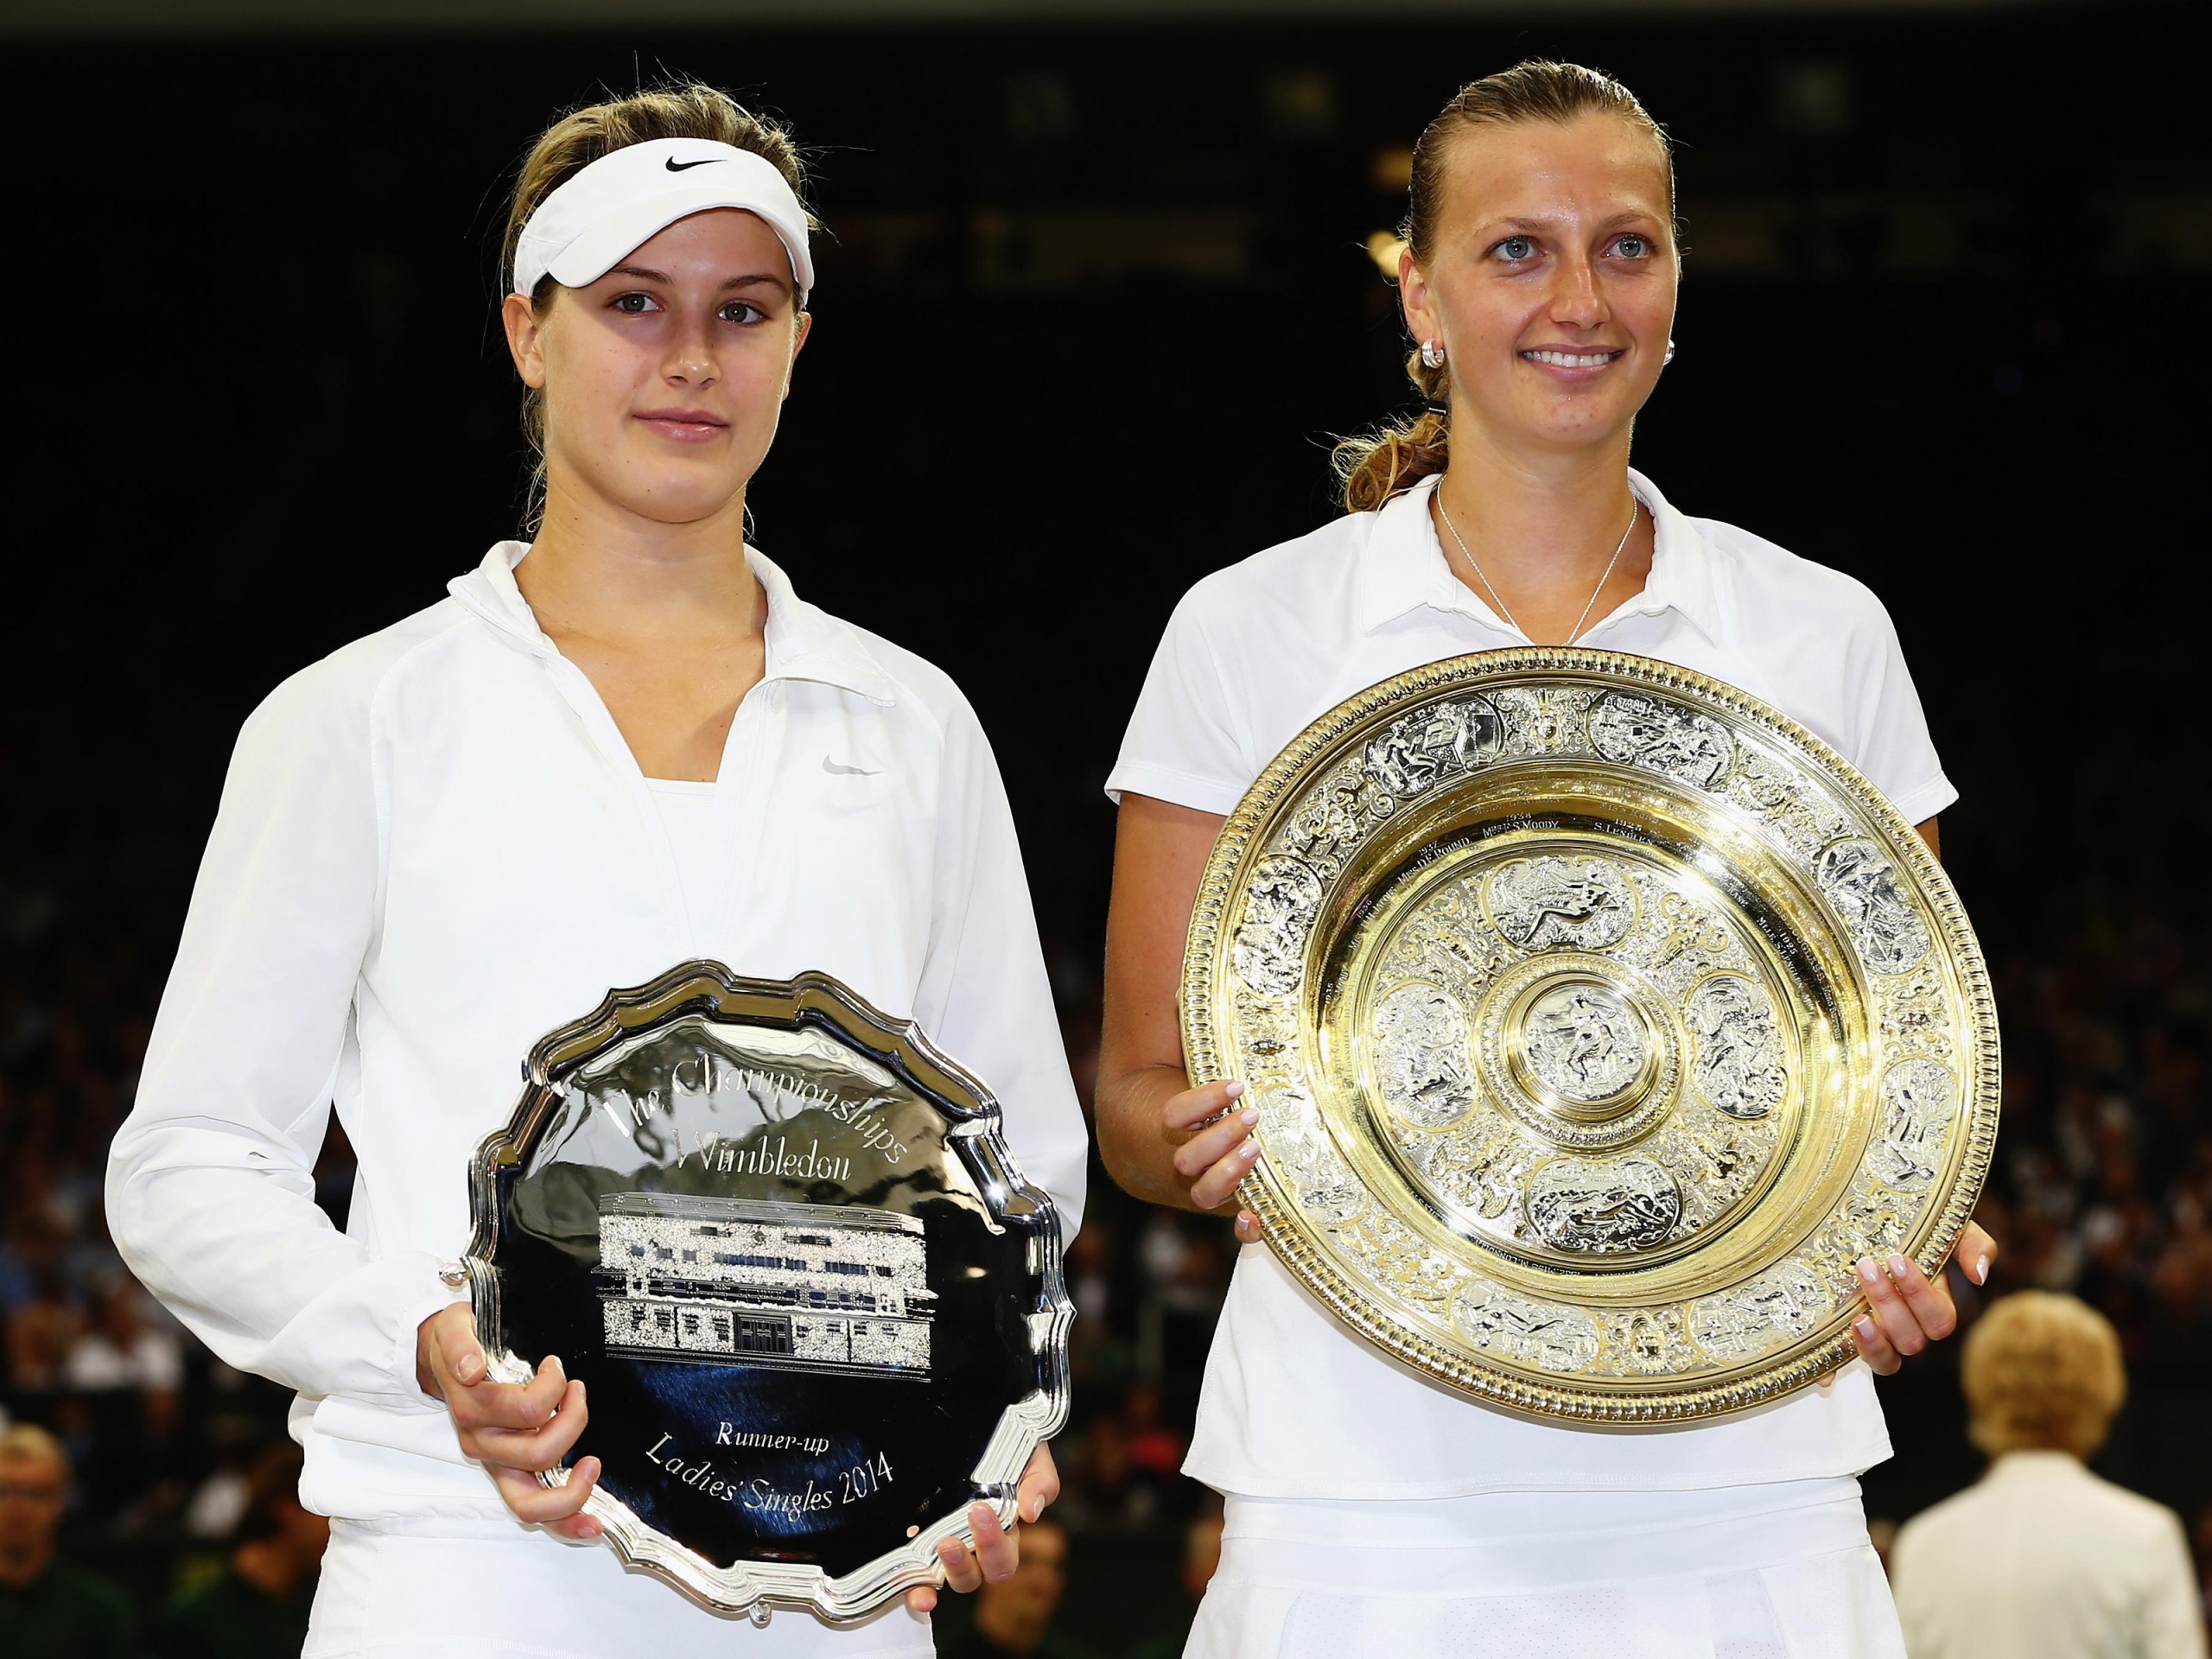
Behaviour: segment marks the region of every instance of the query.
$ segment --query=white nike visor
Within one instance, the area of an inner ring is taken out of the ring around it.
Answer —
[[[597,280],[634,250],[677,220],[703,211],[728,207],[752,213],[770,226],[787,253],[801,305],[814,283],[806,212],[777,167],[759,155],[716,141],[664,138],[620,148],[585,166],[546,196],[531,216],[516,244],[512,291],[528,297],[547,274],[565,287],[581,287]]]

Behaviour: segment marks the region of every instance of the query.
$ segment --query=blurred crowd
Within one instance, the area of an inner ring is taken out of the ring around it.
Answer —
[[[124,1584],[148,1632],[179,1595],[222,1578],[245,1529],[268,1527],[255,1472],[284,1441],[283,1392],[219,1363],[135,1286],[106,1236],[100,1195],[105,1147],[129,1106],[206,820],[206,760],[133,761],[140,789],[104,801],[117,768],[95,754],[83,760],[79,813],[66,836],[20,816],[0,827],[0,1421],[48,1430],[71,1469],[61,1531],[70,1549]],[[2200,919],[2157,869],[2107,880],[2086,859],[2076,887],[2044,892],[1989,932],[2006,1034],[2005,1131],[1984,1217],[2004,1246],[1996,1287],[2072,1291],[2117,1326],[2131,1368],[2198,1367],[2212,1357],[2212,1135],[2202,1110],[2212,1018],[2212,977],[2193,944]],[[1188,1617],[1173,1585],[1218,1530],[1215,1500],[1180,1475],[1210,1336],[1233,1267],[1234,1245],[1219,1220],[1152,1210],[1126,1198],[1095,1168],[1090,1218],[1067,1259],[1075,1324],[1076,1416],[1058,1446],[1066,1491],[1055,1511],[1079,1580],[1086,1548],[1150,1551],[1162,1631]],[[1097,939],[1073,927],[1049,942],[1072,1067],[1087,1096],[1096,1065]],[[342,1217],[351,1166],[334,1136],[318,1177],[327,1209]],[[179,810],[146,813],[147,786]]]
[[[2192,874],[2195,791],[2169,822],[2146,827],[2114,802],[2108,817],[2088,788],[2065,846],[2047,861],[2030,859],[1979,912],[2005,910],[1985,923],[2004,1033],[2005,1068],[2001,1141],[1981,1218],[2004,1244],[1995,1287],[2072,1292],[2104,1313],[2117,1326],[2131,1369],[2199,1368],[2212,1359],[2212,1117],[2204,1110],[2212,1057],[2212,959],[2204,950],[2208,898]],[[2126,779],[2112,779],[2112,793],[2125,796]]]

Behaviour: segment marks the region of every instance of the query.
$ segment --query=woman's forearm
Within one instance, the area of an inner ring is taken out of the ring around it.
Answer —
[[[1173,1166],[1175,1142],[1170,1139],[1161,1116],[1166,1102],[1189,1086],[1181,1068],[1160,1064],[1129,1068],[1109,1077],[1103,1072],[1096,1093],[1096,1130],[1102,1161],[1117,1183],[1131,1195],[1148,1202],[1184,1209],[1193,1209],[1186,1180]]]
[[[1191,1185],[1199,1171],[1179,1172],[1173,1160],[1200,1119],[1225,1107],[1227,1101],[1191,1102],[1171,1128],[1166,1108],[1175,1096],[1191,1092],[1183,1062],[1177,1003],[1184,942],[1198,879],[1223,820],[1217,817],[1133,793],[1123,797],[1117,828],[1113,897],[1109,911],[1096,1128],[1103,1162],[1125,1192],[1149,1202],[1192,1211]]]
[[[1160,1205],[1226,1216],[1236,1215],[1240,1207],[1234,1198],[1211,1208],[1193,1201],[1191,1187],[1204,1166],[1196,1165],[1188,1174],[1175,1166],[1176,1153],[1188,1142],[1195,1154],[1208,1138],[1219,1138],[1226,1121],[1220,1114],[1235,1102],[1218,1098],[1210,1100],[1189,1088],[1181,1067],[1155,1064],[1122,1071],[1098,1086],[1097,1132],[1102,1160],[1118,1184],[1132,1195]],[[1185,1103],[1185,1113],[1212,1114],[1213,1124],[1198,1135],[1171,1129],[1165,1119],[1168,1102],[1188,1091],[1196,1105]],[[1226,1133],[1241,1135],[1242,1130],[1230,1124]]]

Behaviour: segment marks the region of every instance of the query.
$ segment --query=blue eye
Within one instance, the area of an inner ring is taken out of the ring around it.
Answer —
[[[1637,259],[1648,257],[1651,251],[1649,239],[1641,235],[1630,233],[1618,238],[1614,245],[1616,251],[1624,257]]]
[[[1533,257],[1535,248],[1532,239],[1527,237],[1516,235],[1506,238],[1497,245],[1496,251],[1509,261],[1517,262]]]

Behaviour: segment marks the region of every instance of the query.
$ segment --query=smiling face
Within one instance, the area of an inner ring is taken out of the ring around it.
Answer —
[[[1672,232],[1668,164],[1654,135],[1619,115],[1599,112],[1562,124],[1544,120],[1471,125],[1452,137],[1445,156],[1440,196],[1426,261],[1408,251],[1401,260],[1402,305],[1415,339],[1445,345],[1453,444],[1482,440],[1503,453],[1579,448],[1624,436],[1661,372],[1672,323],[1679,270]]]
[[[582,496],[661,524],[679,524],[742,512],[745,487],[772,442],[794,362],[811,321],[798,308],[788,254],[771,228],[752,213],[719,208],[678,220],[639,246],[596,282],[578,289],[558,288],[542,315],[523,296],[509,296],[502,313],[516,365],[526,385],[543,391],[549,503]]]

